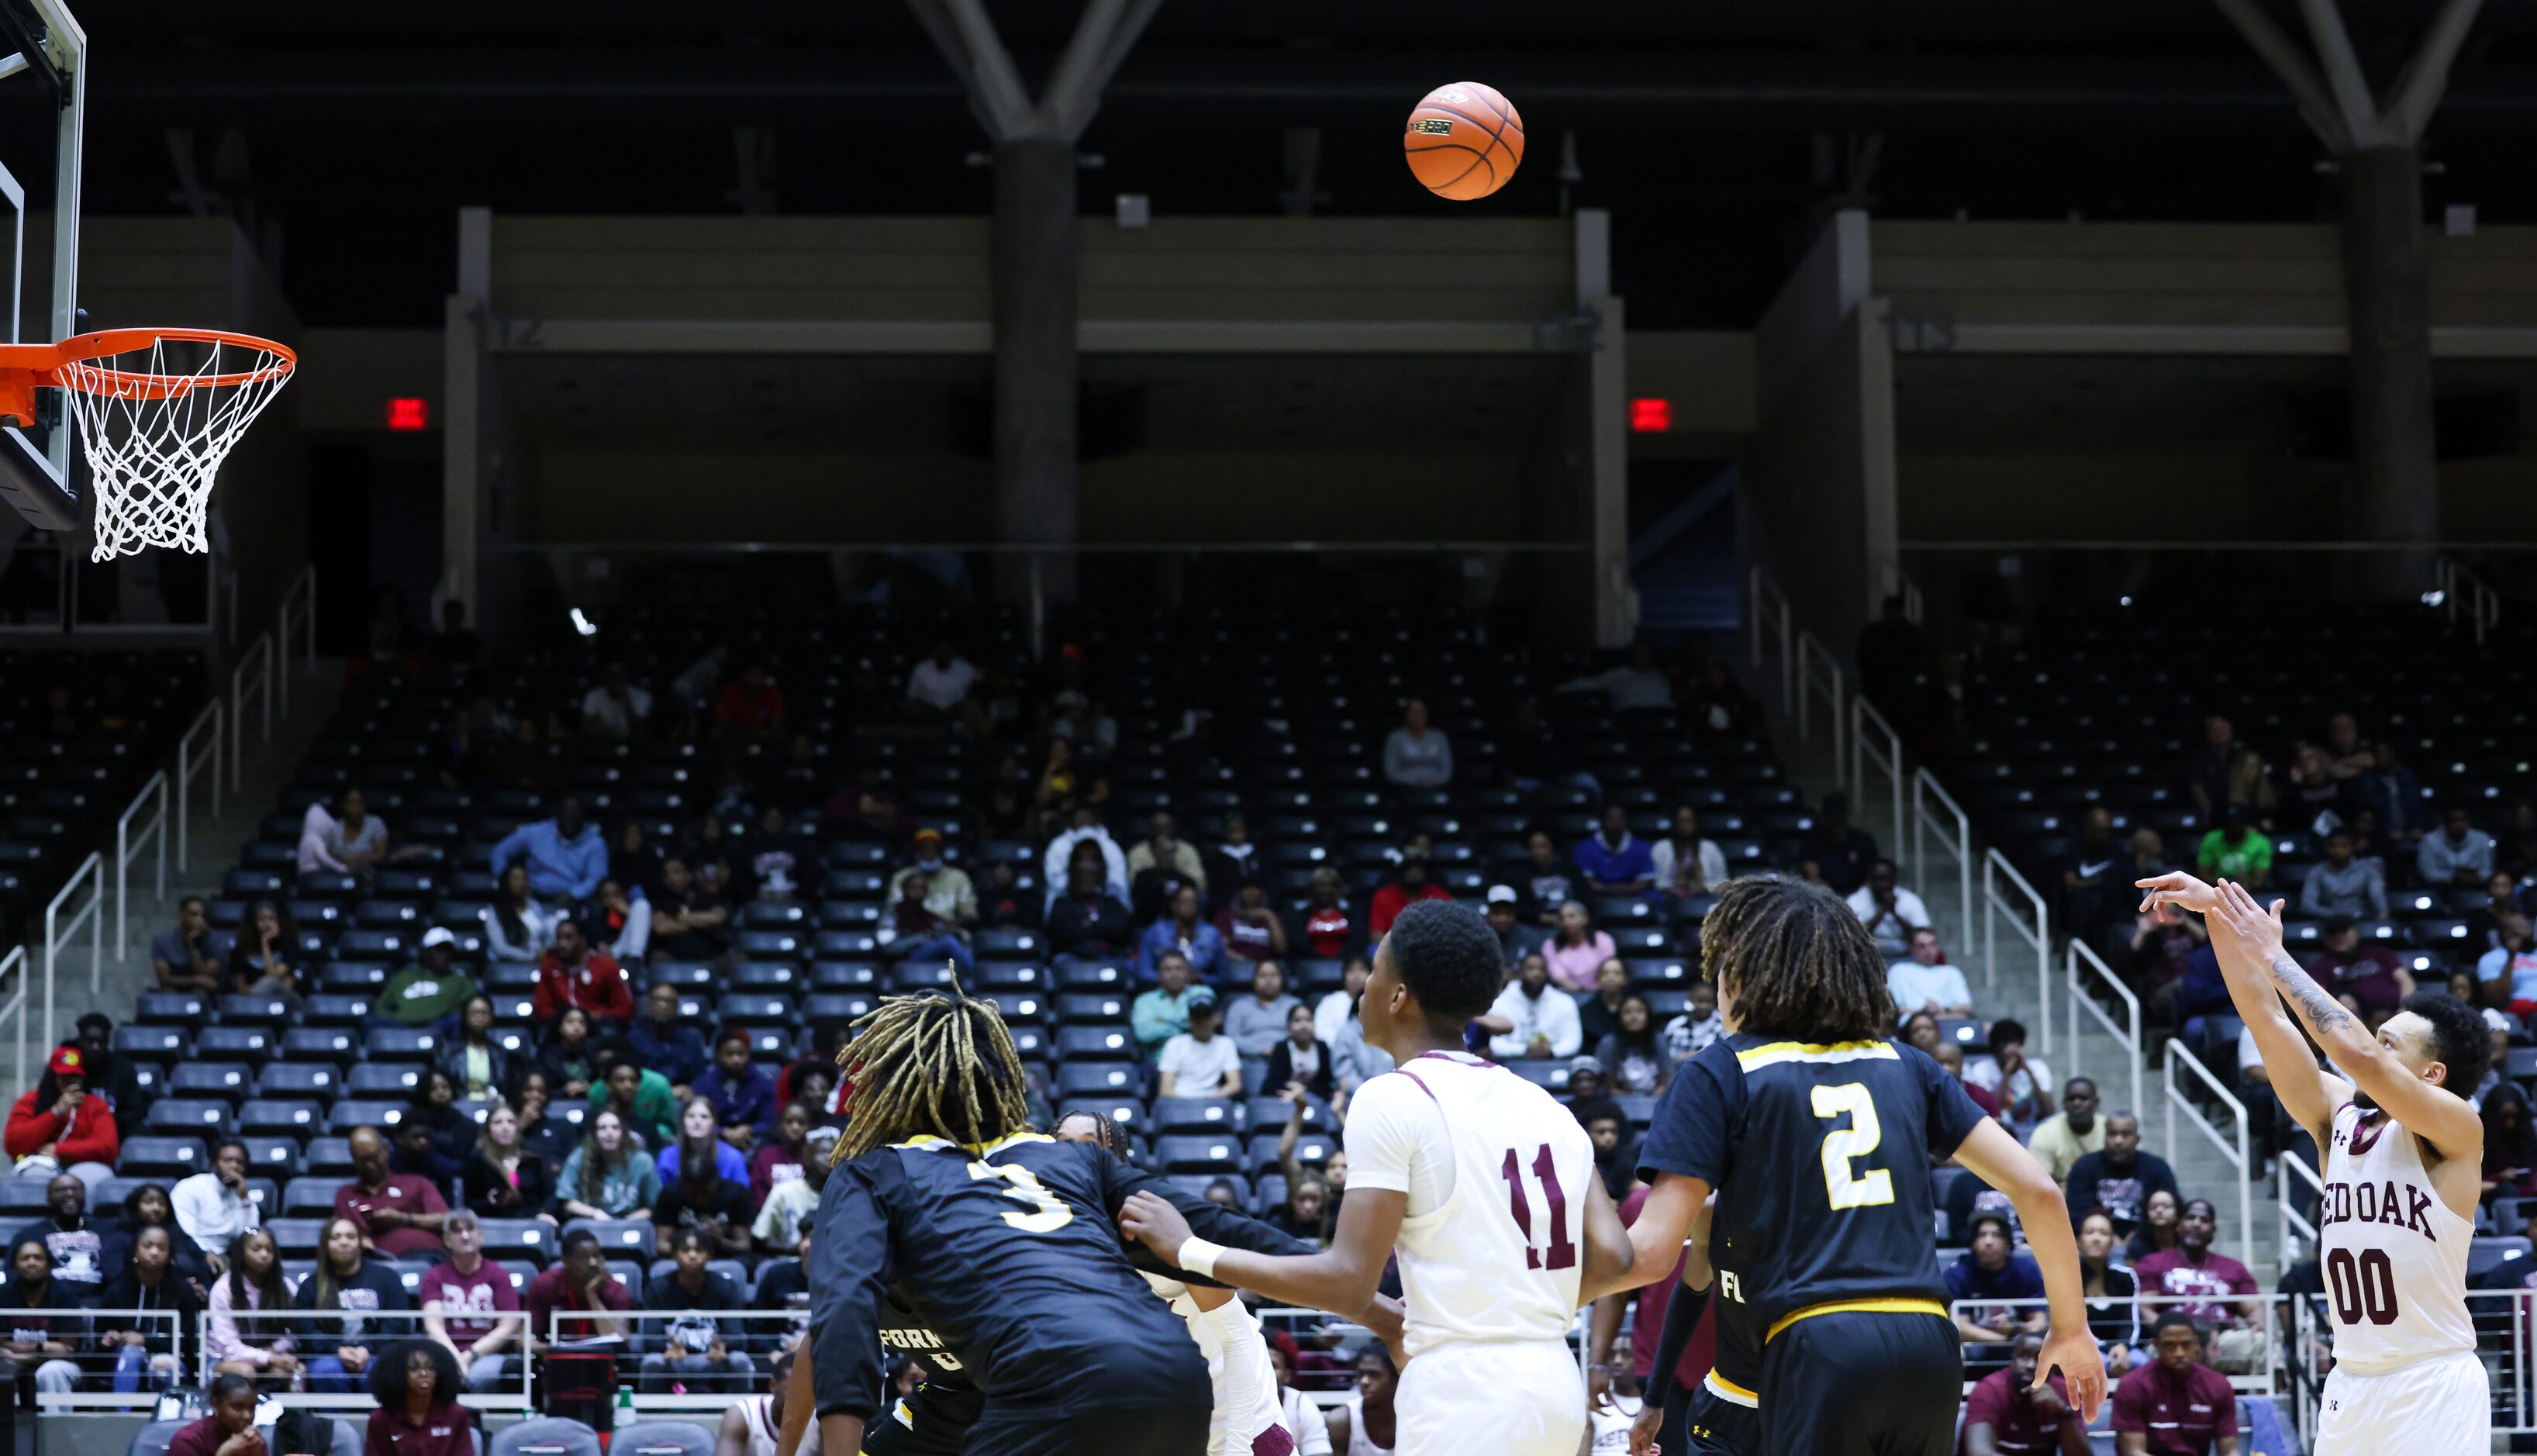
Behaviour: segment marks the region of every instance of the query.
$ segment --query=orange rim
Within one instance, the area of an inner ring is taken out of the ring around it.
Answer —
[[[48,345],[0,346],[0,375],[15,375],[27,385],[50,385],[118,399],[165,399],[203,389],[238,387],[286,378],[295,367],[295,350],[277,342],[232,331],[173,328],[128,328],[91,332]],[[166,340],[222,345],[265,352],[270,361],[254,369],[219,374],[166,374],[95,365],[88,361],[145,349]]]

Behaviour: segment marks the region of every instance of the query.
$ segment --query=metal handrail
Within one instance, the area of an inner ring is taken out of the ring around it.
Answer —
[[[249,686],[256,687],[261,701],[259,729],[260,741],[271,742],[274,702],[274,639],[268,634],[260,637],[241,653],[231,679],[228,751],[231,791],[241,792],[245,735],[245,709]]]
[[[1969,816],[1925,768],[1916,771],[1913,781],[1913,860],[1916,878],[1924,886],[1931,884],[1926,841],[1933,825],[1943,848],[1955,856],[1957,867],[1959,916],[1956,924],[1968,936],[1973,931],[1973,873],[1972,841]],[[1946,817],[1933,812],[1928,800],[1934,798]]]
[[[1758,676],[1766,661],[1765,641],[1766,629],[1776,629],[1780,685],[1780,710],[1785,714],[1796,711],[1796,647],[1791,604],[1761,566],[1756,565],[1749,572],[1749,612],[1752,666]]]
[[[1899,855],[1907,826],[1905,799],[1906,769],[1901,736],[1861,692],[1851,697],[1850,749],[1846,790],[1850,792],[1854,811],[1863,811],[1867,800],[1867,770],[1872,767],[1882,772],[1887,781],[1890,805],[1889,837],[1884,840]],[[1917,863],[1908,868],[1916,875],[1919,867]]]
[[[208,766],[209,810],[214,816],[220,812],[222,789],[221,762],[224,744],[224,721],[218,697],[207,703],[179,740],[176,751],[174,792],[176,815],[176,862],[180,870],[190,869],[190,803],[194,780]]]
[[[1998,850],[1992,849],[1984,854],[1982,939],[1987,984],[1996,982],[1997,953],[1996,925],[2004,917],[2010,926],[2035,954],[2038,1031],[2046,1051],[2057,1051],[2050,1005],[2049,907],[2045,901]],[[2003,876],[2023,904],[2001,890],[2000,880]],[[2032,911],[2031,924],[2019,916],[2021,910]]]
[[[2169,1040],[2165,1047],[2166,1149],[2172,1158],[2178,1150],[2176,1115],[2180,1108],[2192,1122],[2236,1167],[2240,1231],[2238,1247],[2251,1252],[2251,1160],[2248,1143],[2249,1116],[2244,1104],[2186,1047],[2181,1040]],[[2179,1063],[2229,1109],[2235,1120],[2234,1143],[2220,1131],[2177,1085]]]
[[[2101,1296],[2091,1301],[2092,1313],[2107,1305],[2131,1304],[2140,1337],[2137,1346],[2148,1346],[2159,1309],[2183,1305],[2255,1303],[2264,1309],[2267,1322],[2282,1319],[2283,1300],[2294,1297],[2258,1294],[2252,1297],[2201,1294],[2158,1294],[2144,1290],[2128,1297]],[[2265,1361],[2260,1368],[2227,1376],[2233,1387],[2245,1396],[2267,1396],[2275,1391],[2281,1356],[2281,1342],[2277,1337],[2264,1340]],[[1968,1310],[2026,1309],[2049,1314],[2049,1297],[2015,1297],[2011,1298],[1950,1299],[1949,1319],[1962,1319]],[[1969,1393],[1976,1379],[1968,1377],[1962,1387]]]
[[[2322,1199],[2324,1191],[2321,1175],[2304,1159],[2286,1150],[2276,1159],[2277,1198],[2277,1264],[2286,1268],[2295,1261],[2291,1254],[2297,1239],[2311,1251],[2318,1246],[2319,1230],[2311,1221],[2297,1212],[2294,1205],[2297,1182],[2303,1181]]]
[[[1837,767],[1846,761],[1844,750],[1846,683],[1840,661],[1810,632],[1800,629],[1796,638],[1796,713],[1799,739],[1811,738],[1811,699],[1820,692],[1828,707],[1826,718],[1832,732],[1832,760]]]
[[[129,951],[128,906],[130,866],[142,841],[156,842],[155,895],[163,899],[166,893],[168,853],[169,781],[164,770],[152,775],[116,821],[114,891],[116,936],[113,940],[119,956]],[[102,992],[102,962],[93,966],[92,995]]]
[[[2072,1068],[2077,1071],[2076,1059],[2080,1044],[2080,1012],[2083,1008],[2122,1046],[2127,1060],[2131,1095],[2127,1106],[2137,1108],[2143,1105],[2145,1070],[2141,1024],[2141,1007],[2137,996],[2111,969],[2093,949],[2074,936],[2065,942],[2065,995],[2069,1001],[2068,1020]],[[2099,1003],[2082,977],[2082,966],[2093,972],[2097,981],[2113,990],[2125,1012],[2125,1022],[2117,1023]]]
[[[51,1036],[55,1027],[55,989],[58,982],[58,961],[61,948],[85,920],[89,927],[93,968],[101,966],[105,881],[102,855],[94,852],[85,858],[47,906],[44,917],[44,979],[40,1036]],[[66,923],[61,917],[62,907],[85,883],[92,887],[85,907],[71,915]]]
[[[315,575],[313,565],[305,566],[285,592],[279,604],[273,638],[276,648],[276,691],[284,717],[289,713],[291,651],[293,644],[294,601],[299,601],[298,615],[304,638],[304,667],[313,666],[315,659]]]
[[[35,1073],[28,1064],[27,1017],[31,962],[26,946],[12,946],[0,960],[0,985],[8,988],[6,1002],[0,1004],[0,1021],[14,1026],[14,1085],[33,1086]]]
[[[2474,643],[2480,647],[2484,645],[2488,631],[2499,622],[2500,599],[2479,576],[2453,557],[2441,556],[2436,561],[2436,581],[2446,622],[2454,629],[2462,607],[2467,613]]]

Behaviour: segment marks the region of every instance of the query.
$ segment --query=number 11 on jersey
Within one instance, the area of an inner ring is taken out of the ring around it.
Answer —
[[[1548,1246],[1544,1248],[1534,1228],[1519,1154],[1515,1148],[1505,1151],[1501,1171],[1508,1188],[1512,1218],[1527,1239],[1527,1268],[1531,1269],[1564,1270],[1577,1264],[1577,1250],[1570,1232],[1567,1198],[1557,1176],[1551,1147],[1541,1143],[1530,1163],[1530,1171],[1538,1182],[1547,1209]]]

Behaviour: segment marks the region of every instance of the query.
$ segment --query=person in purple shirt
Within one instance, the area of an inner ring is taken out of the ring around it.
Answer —
[[[1604,805],[1599,832],[1581,843],[1574,852],[1575,862],[1594,893],[1607,896],[1648,895],[1655,887],[1655,868],[1652,846],[1629,833],[1626,808],[1617,802]]]
[[[777,1112],[774,1078],[751,1062],[748,1036],[740,1029],[725,1030],[716,1044],[716,1066],[697,1083],[695,1091],[712,1108],[723,1138],[737,1149],[748,1150],[771,1128]]]

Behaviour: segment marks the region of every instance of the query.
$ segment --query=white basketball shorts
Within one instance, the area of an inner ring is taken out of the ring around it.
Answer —
[[[2338,1366],[2328,1375],[2319,1405],[2313,1456],[2377,1456],[2383,1452],[2408,1456],[2486,1456],[2491,1450],[2491,1398],[2486,1367],[2473,1352],[2459,1352],[2366,1375]]]
[[[1585,1387],[1575,1354],[1562,1342],[1446,1343],[1419,1353],[1400,1373],[1396,1403],[1399,1456],[1576,1456],[1587,1421]]]

